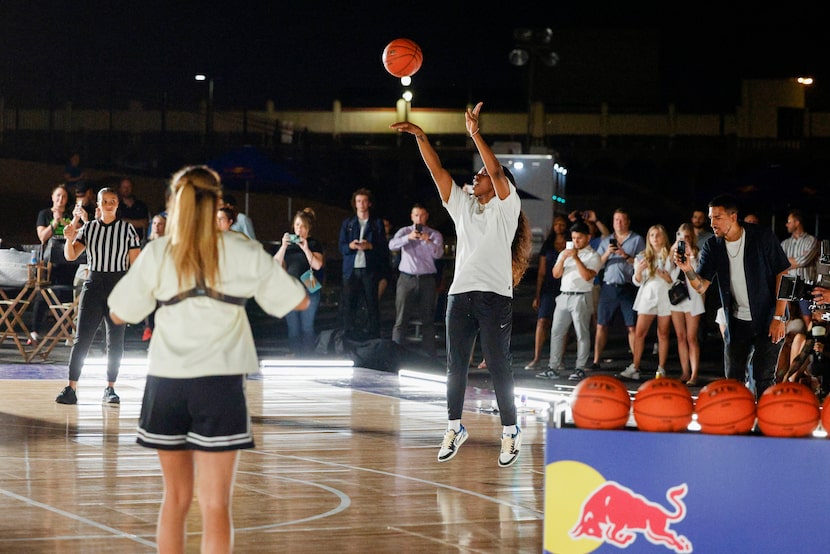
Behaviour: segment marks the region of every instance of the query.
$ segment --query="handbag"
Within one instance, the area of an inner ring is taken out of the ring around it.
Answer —
[[[307,289],[309,293],[314,293],[318,291],[322,288],[321,284],[314,274],[314,270],[309,269],[300,276],[300,279]]]
[[[690,297],[686,283],[684,274],[681,272],[679,277],[671,286],[668,292],[669,300],[672,305],[677,305]]]

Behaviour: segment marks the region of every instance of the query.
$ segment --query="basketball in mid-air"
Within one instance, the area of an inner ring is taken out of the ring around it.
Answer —
[[[744,434],[752,430],[756,419],[756,404],[754,394],[739,380],[723,378],[709,383],[700,390],[695,405],[695,413],[702,433],[723,435]]]
[[[647,381],[639,387],[633,401],[633,415],[639,429],[643,431],[658,432],[676,432],[685,431],[692,420],[694,405],[692,396],[688,388],[680,380],[669,378],[660,378]]]
[[[387,72],[396,77],[400,78],[414,75],[420,69],[423,59],[423,54],[420,46],[410,39],[404,38],[399,38],[390,42],[384,49],[382,55],[382,62]]]
[[[577,427],[587,429],[618,429],[624,427],[629,418],[631,406],[630,396],[626,386],[622,381],[614,377],[606,375],[593,375],[584,379],[574,388],[571,409],[574,423]]]
[[[782,382],[767,388],[759,398],[757,405],[758,428],[764,435],[779,437],[805,437],[811,435],[818,425],[820,418],[820,406],[818,398],[808,386],[798,382]]]

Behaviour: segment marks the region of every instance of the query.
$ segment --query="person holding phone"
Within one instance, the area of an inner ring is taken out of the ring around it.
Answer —
[[[347,338],[356,340],[380,339],[380,316],[378,292],[380,279],[387,274],[389,263],[389,250],[382,219],[370,213],[373,202],[373,194],[368,188],[360,188],[352,193],[351,204],[355,214],[342,221],[338,243],[342,259],[342,287],[340,308],[344,332]],[[358,315],[361,303],[365,304],[368,315],[366,325],[362,328],[358,328]]]
[[[443,253],[443,237],[440,232],[427,226],[429,213],[423,205],[417,203],[411,208],[410,216],[413,224],[400,228],[389,242],[389,250],[399,250],[401,254],[395,297],[396,318],[392,334],[392,341],[402,345],[404,332],[412,316],[417,314],[422,324],[422,348],[425,355],[435,357],[435,328],[434,324],[436,303],[437,273],[436,260],[440,259]]]
[[[640,366],[648,333],[653,322],[657,318],[658,360],[657,377],[666,377],[665,365],[668,356],[671,319],[671,306],[668,293],[673,280],[671,274],[672,263],[670,258],[668,233],[663,225],[658,224],[650,227],[647,234],[647,245],[644,251],[635,256],[633,282],[638,288],[633,308],[637,313],[633,353],[633,361],[618,377],[636,380],[640,379]]]
[[[630,229],[631,223],[628,212],[622,208],[617,208],[613,215],[613,226],[614,232],[600,242],[597,252],[600,256],[604,269],[599,301],[593,363],[588,368],[594,370],[600,369],[600,360],[608,339],[608,329],[618,311],[622,317],[627,331],[629,347],[633,353],[636,318],[636,313],[633,306],[637,290],[632,281],[635,255],[645,249],[645,241],[642,236]]]
[[[575,329],[577,340],[577,356],[574,370],[568,379],[572,381],[579,381],[585,377],[585,368],[589,360],[591,343],[590,324],[593,311],[593,280],[601,266],[601,258],[590,246],[590,228],[583,222],[579,222],[570,227],[571,240],[566,242],[566,247],[558,256],[552,271],[553,277],[561,280],[560,292],[556,299],[551,331],[549,369],[537,376],[543,378],[556,379],[560,377],[559,367],[562,363],[565,347],[564,340],[571,326]]]
[[[322,273],[325,263],[323,244],[310,234],[316,219],[316,212],[309,207],[295,213],[293,223],[293,233],[284,233],[280,247],[273,257],[290,275],[300,280],[307,271],[312,270],[318,281],[322,281]],[[320,289],[313,292],[309,291],[309,307],[302,310],[293,310],[284,316],[288,331],[289,346],[293,355],[310,355],[315,348],[317,336],[315,328],[315,321],[322,294]]]
[[[703,296],[690,286],[683,273],[675,264],[671,273],[673,280],[681,279],[685,282],[690,297],[671,307],[671,317],[677,340],[678,353],[682,371],[681,380],[691,387],[697,384],[700,356],[700,346],[698,336],[701,318],[705,311],[705,304]],[[681,262],[688,261],[696,270],[699,259],[699,251],[695,237],[695,232],[691,223],[684,223],[679,226],[676,236],[676,241],[671,248],[671,256],[673,260],[676,255]]]

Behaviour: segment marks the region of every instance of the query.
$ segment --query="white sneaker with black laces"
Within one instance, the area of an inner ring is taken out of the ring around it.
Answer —
[[[468,434],[465,427],[461,425],[460,431],[457,432],[449,428],[445,433],[437,458],[439,462],[444,462],[453,458],[457,453],[460,447],[468,438]]]
[[[521,443],[521,438],[522,434],[521,429],[517,426],[516,428],[517,432],[511,435],[503,434],[501,441],[501,451],[498,460],[498,465],[501,467],[508,467],[514,464],[517,460],[519,456]]]

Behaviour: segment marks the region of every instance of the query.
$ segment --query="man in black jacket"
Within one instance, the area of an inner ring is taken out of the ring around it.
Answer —
[[[717,280],[710,294],[717,294],[726,311],[727,326],[724,335],[724,377],[744,382],[748,371],[752,371],[756,385],[756,396],[760,397],[766,388],[774,384],[776,363],[786,330],[786,301],[776,298],[781,278],[791,265],[780,243],[771,229],[739,221],[737,202],[731,195],[719,195],[709,202],[709,215],[714,233],[703,245],[697,272],[687,260],[675,255],[675,262],[684,272],[691,286],[702,295]]]
[[[342,265],[343,286],[342,291],[341,314],[345,336],[352,339],[365,339],[380,338],[380,318],[378,294],[378,282],[386,273],[389,263],[389,251],[382,219],[369,215],[373,200],[371,191],[362,187],[352,194],[351,204],[356,214],[344,220],[339,235],[339,249],[343,258]],[[357,319],[361,299],[365,302],[368,317],[364,329],[359,328]]]

